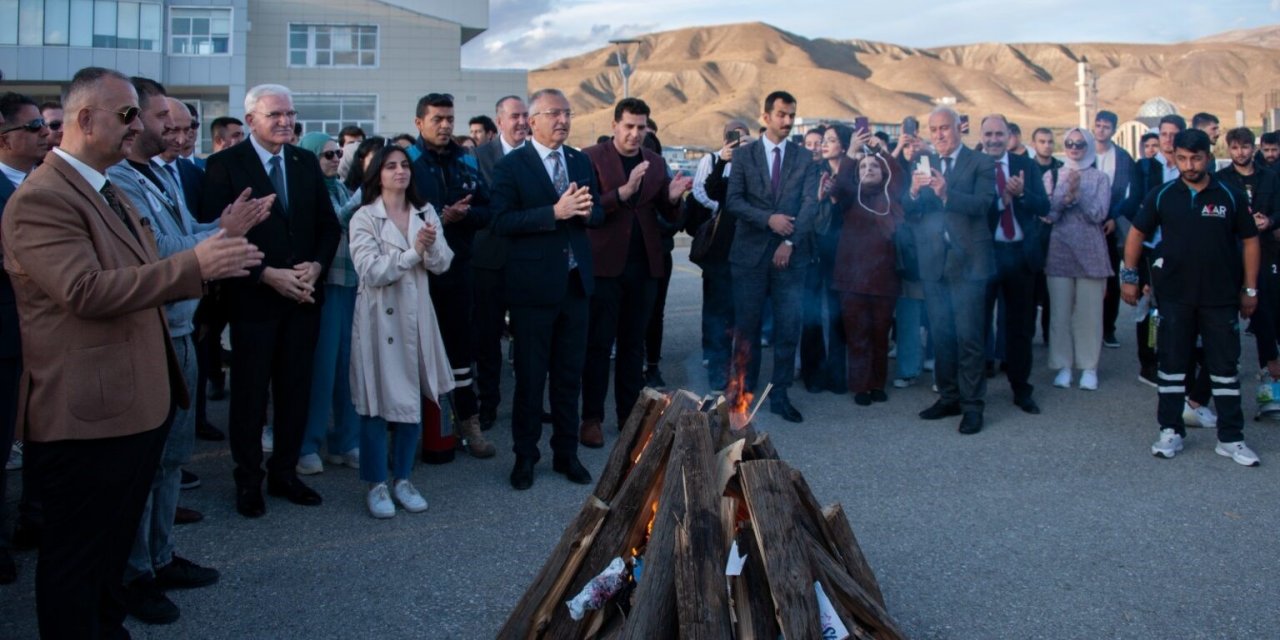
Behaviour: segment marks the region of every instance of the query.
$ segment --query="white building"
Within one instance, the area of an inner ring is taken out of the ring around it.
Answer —
[[[271,82],[291,87],[304,131],[324,130],[334,133],[344,125],[355,124],[374,134],[414,133],[413,117],[417,99],[430,91],[454,94],[459,133],[466,133],[466,120],[478,114],[492,115],[497,98],[527,93],[527,73],[522,70],[470,70],[461,68],[461,45],[488,29],[489,0],[89,0],[0,0],[0,69],[4,74],[4,90],[26,93],[40,99],[57,99],[78,68],[97,65],[161,81],[173,96],[198,106],[203,124],[222,114],[243,118],[243,97],[249,86]],[[204,148],[208,149],[208,126],[204,126]]]

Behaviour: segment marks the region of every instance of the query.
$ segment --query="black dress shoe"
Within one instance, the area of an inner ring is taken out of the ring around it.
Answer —
[[[969,411],[964,413],[963,417],[958,428],[959,433],[969,435],[979,433],[983,427],[983,413],[976,411]]]
[[[514,489],[523,491],[528,489],[532,486],[534,479],[534,471],[535,461],[531,458],[517,457],[516,461],[510,476],[510,481],[511,485]]]
[[[197,475],[181,468],[180,485],[180,490],[189,490],[197,488],[201,486],[202,482]]]
[[[0,548],[0,584],[10,584],[16,581],[17,575],[16,565],[13,560],[8,550]]]
[[[565,458],[556,458],[553,462],[553,470],[557,473],[564,475],[572,482],[576,484],[586,485],[592,483],[592,477],[590,473],[580,462],[576,456]]]
[[[236,508],[238,513],[244,517],[249,518],[257,518],[265,515],[266,509],[264,500],[261,491],[258,487],[237,487]]]
[[[272,496],[285,498],[290,502],[302,506],[317,506],[323,503],[320,495],[296,478],[273,480],[269,478],[267,482],[267,493]]]
[[[938,400],[931,406],[918,414],[921,419],[930,420],[934,420],[961,415],[962,411],[958,403],[950,404],[942,400]]]
[[[854,399],[856,405],[863,406],[870,406],[873,402],[871,394],[868,392],[860,392],[855,394]]]
[[[888,397],[884,390],[880,389],[874,389],[870,391],[871,400],[875,402],[886,402],[888,399]]]
[[[794,423],[799,423],[803,422],[803,415],[790,403],[788,397],[784,397],[770,400],[770,412],[780,416],[786,421]]]
[[[651,364],[646,368],[645,375],[645,383],[647,387],[658,389],[666,387],[666,383],[661,374],[659,367],[655,364]]]
[[[170,563],[155,572],[155,581],[157,586],[163,590],[196,588],[208,586],[218,582],[220,575],[216,569],[201,566],[184,558],[174,555]]]
[[[204,518],[203,514],[195,510],[178,506],[176,510],[175,515],[175,525],[183,525],[196,523],[202,521]]]
[[[198,439],[206,441],[224,441],[226,437],[224,433],[210,423],[202,420],[197,422],[195,434]]]
[[[544,424],[552,424],[554,420],[552,413],[544,410],[541,414],[541,422]]]
[[[125,609],[129,615],[144,623],[153,625],[170,624],[177,621],[180,616],[180,609],[164,593],[155,580],[148,578],[142,578],[134,581],[123,587],[123,597]]]
[[[805,380],[804,384],[806,392],[813,394],[820,394],[825,390],[825,386],[822,383],[815,379]]]
[[[1042,412],[1040,408],[1033,398],[1027,397],[1014,399],[1014,404],[1027,413],[1033,415],[1038,415]]]
[[[42,532],[39,526],[32,524],[28,520],[19,519],[12,536],[11,542],[14,549],[21,551],[31,550],[39,547]]]

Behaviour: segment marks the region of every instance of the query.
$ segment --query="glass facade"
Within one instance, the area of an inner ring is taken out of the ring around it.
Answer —
[[[232,12],[230,8],[175,8],[170,8],[170,53],[174,55],[229,55],[231,51]]]
[[[304,134],[316,131],[325,132],[335,137],[344,126],[355,125],[366,131],[375,131],[377,118],[377,96],[369,94],[293,94],[294,107],[298,113],[297,121],[302,124]]]
[[[378,63],[378,27],[373,25],[334,25],[290,24],[288,42],[288,65],[294,67],[376,67]]]
[[[162,39],[161,4],[157,2],[129,2],[113,0],[0,0],[0,45],[49,46],[82,46],[159,52]]]

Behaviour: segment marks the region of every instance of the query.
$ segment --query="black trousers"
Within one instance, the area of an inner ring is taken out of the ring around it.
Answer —
[[[22,368],[20,356],[11,358],[0,358],[0,459],[7,461],[14,438],[18,396],[18,384]],[[7,549],[10,545],[10,527],[6,517],[7,507],[7,471],[0,471],[0,549]]]
[[[709,389],[724,390],[728,383],[733,343],[734,307],[731,268],[725,261],[702,264],[702,332],[704,348],[704,358],[708,360],[707,371]]]
[[[650,277],[647,262],[631,260],[619,277],[595,277],[595,292],[590,299],[589,327],[582,386],[582,419],[604,421],[605,401],[609,384],[610,350],[616,339],[615,380],[614,395],[616,412],[619,428],[625,422],[644,385],[644,374],[646,334],[658,295],[661,279]]]
[[[985,326],[991,326],[993,309],[998,295],[1003,294],[1005,314],[1005,361],[1008,380],[1015,399],[1030,398],[1034,388],[1028,382],[1032,366],[1032,345],[1035,333],[1036,305],[1035,301],[1036,273],[1030,267],[1025,258],[1023,242],[1010,243],[994,242],[997,273],[988,285],[985,308],[987,313]]]
[[[473,322],[473,280],[471,267],[466,263],[454,265],[445,276],[430,275],[431,297],[440,331],[457,385],[451,393],[452,409],[458,421],[465,421],[476,415],[478,411],[476,392],[472,382],[472,370],[476,334]]]
[[[293,478],[305,429],[309,403],[312,364],[319,332],[320,310],[317,305],[298,305],[269,320],[233,320],[231,324],[232,360],[229,437],[235,468],[236,486],[259,486],[263,480],[261,439],[269,396],[273,407],[274,450],[266,465],[268,475],[279,478]]]
[[[577,451],[579,419],[578,405],[587,345],[589,302],[576,269],[570,272],[566,295],[558,304],[541,306],[511,306],[516,380],[513,405],[513,450],[517,457],[540,459],[539,444],[542,427],[541,418],[544,393],[549,378],[553,434],[549,443],[555,457],[575,456]]]
[[[42,639],[129,637],[122,624],[126,616],[121,590],[125,566],[172,419],[172,410],[162,426],[134,435],[105,439],[26,443],[26,449],[36,454],[25,460],[39,484],[39,495],[43,508],[44,523],[35,578],[37,616]]]
[[[1257,307],[1250,319],[1250,329],[1256,339],[1259,368],[1265,368],[1267,363],[1280,357],[1277,345],[1277,323],[1280,318],[1280,273],[1276,263],[1277,255],[1264,253],[1258,276],[1258,294]]]
[[[1157,358],[1156,349],[1151,346],[1149,341],[1150,321],[1150,315],[1136,323],[1137,353],[1141,368],[1155,368],[1157,364]],[[1153,258],[1151,249],[1144,249],[1137,266],[1139,277],[1139,295],[1141,296],[1142,289],[1151,283],[1151,275],[1150,271]],[[1158,292],[1154,292],[1158,302]]]
[[[1113,275],[1107,279],[1103,305],[1103,336],[1109,336],[1115,334],[1120,304],[1120,291],[1119,278]],[[1122,260],[1122,250],[1116,246],[1116,230],[1104,237],[1113,272],[1119,274],[1119,265]]]
[[[503,290],[503,272],[499,270],[473,268],[474,295],[473,306],[473,319],[475,327],[475,343],[476,377],[479,407],[482,414],[495,415],[500,402],[501,373],[503,360],[501,340],[506,328],[505,318],[507,311]]]
[[[839,232],[818,238],[817,247],[818,258],[808,269],[805,280],[803,327],[800,340],[800,363],[801,377],[806,384],[841,389],[846,385],[846,343],[840,294],[832,289],[836,244]]]
[[[673,268],[673,262],[671,254],[668,250],[663,257],[666,275],[658,279],[658,287],[645,335],[644,347],[648,365],[656,368],[661,360],[664,333],[665,309]]]
[[[1237,306],[1198,306],[1162,301],[1160,308],[1159,338],[1159,396],[1157,418],[1161,428],[1172,428],[1182,435],[1186,435],[1182,417],[1184,397],[1189,390],[1187,384],[1192,378],[1196,341],[1198,336],[1203,344],[1204,366],[1211,382],[1212,395],[1218,413],[1218,439],[1222,442],[1242,441],[1243,417],[1240,396],[1239,371],[1240,344]]]
[[[225,384],[225,379],[222,369],[222,354],[221,333],[228,324],[225,303],[219,292],[202,299],[197,310],[196,319],[197,326],[196,345],[197,369],[196,402],[196,415],[197,425],[207,422],[207,389],[210,382],[219,388]]]

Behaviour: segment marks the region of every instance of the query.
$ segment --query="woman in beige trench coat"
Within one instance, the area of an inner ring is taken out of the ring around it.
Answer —
[[[362,187],[365,205],[355,213],[350,223],[350,254],[360,282],[355,306],[350,374],[352,398],[356,412],[361,416],[360,477],[371,485],[366,501],[372,516],[386,519],[396,514],[392,497],[411,513],[426,510],[427,502],[409,481],[421,430],[422,402],[435,402],[455,385],[430,296],[427,272],[439,274],[448,268],[454,255],[439,231],[441,224],[436,212],[413,190],[412,164],[406,153],[395,145],[380,149],[370,164]],[[392,427],[392,486],[388,489],[388,427]]]

